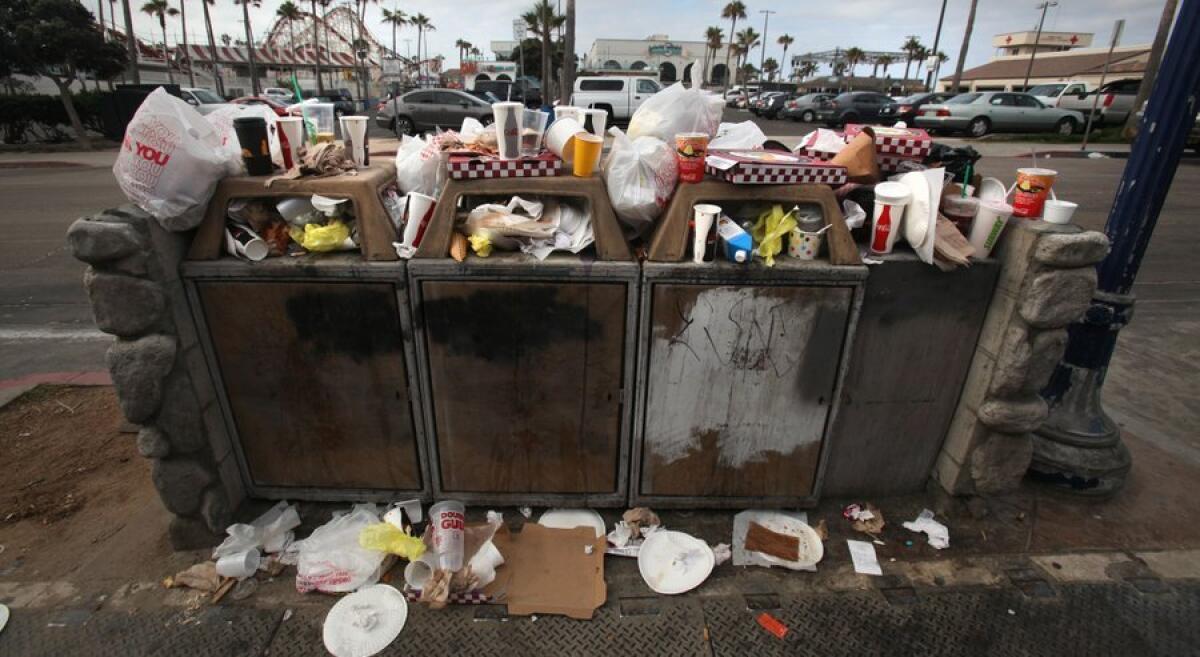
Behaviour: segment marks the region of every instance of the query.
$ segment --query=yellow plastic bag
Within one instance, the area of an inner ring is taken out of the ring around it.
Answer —
[[[365,526],[359,534],[359,545],[366,549],[394,554],[410,561],[418,559],[425,553],[426,547],[421,538],[413,536],[386,522]]]
[[[782,206],[774,205],[771,209],[759,216],[751,232],[756,248],[756,252],[763,257],[767,266],[774,266],[774,256],[783,250],[783,239],[797,226],[797,222],[792,212],[784,213]]]
[[[488,257],[492,251],[493,247],[490,238],[486,235],[477,233],[468,236],[468,240],[474,252],[480,257]]]
[[[340,220],[331,220],[324,225],[314,224],[307,224],[301,229],[293,226],[289,228],[289,234],[293,240],[309,251],[318,252],[325,252],[343,249],[351,233],[348,225]]]

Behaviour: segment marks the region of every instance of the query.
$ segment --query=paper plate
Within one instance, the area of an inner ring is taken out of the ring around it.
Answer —
[[[671,595],[683,593],[697,587],[707,579],[715,564],[715,556],[707,543],[682,532],[660,530],[651,534],[644,542],[638,555],[638,565],[640,573],[647,585],[657,593]]]
[[[1007,195],[1007,189],[1001,181],[995,178],[990,177],[982,179],[979,192],[979,198],[982,200],[988,200],[1000,202],[1005,202]]]
[[[383,650],[400,634],[406,622],[408,613],[407,601],[401,592],[389,585],[380,584],[364,587],[342,598],[330,610],[325,619],[323,630],[323,638],[326,649],[336,657],[369,657]]]
[[[923,243],[929,230],[930,204],[931,195],[927,179],[922,172],[912,172],[901,175],[896,181],[908,186],[912,195],[905,209],[903,224],[905,239],[915,250]]]
[[[803,569],[817,564],[823,557],[823,544],[818,534],[812,527],[798,519],[782,514],[772,514],[772,515],[756,518],[755,522],[774,532],[797,537],[799,541],[799,557],[795,560],[788,560],[762,553],[756,553],[770,563],[792,569]]]
[[[601,516],[595,511],[588,509],[549,509],[539,519],[537,523],[548,528],[570,529],[578,527],[590,527],[594,529],[598,538],[606,534],[605,524]]]
[[[923,240],[914,246],[919,256],[928,264],[932,264],[937,222],[939,214],[939,206],[945,184],[945,171],[942,167],[935,169],[930,169],[920,172],[924,177],[929,191],[930,205],[926,233]]]
[[[2,632],[6,625],[9,619],[10,613],[9,609],[6,605],[0,604],[0,632]]]

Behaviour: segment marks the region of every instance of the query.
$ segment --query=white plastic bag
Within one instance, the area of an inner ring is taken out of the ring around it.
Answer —
[[[631,118],[628,129],[629,136],[634,139],[645,136],[654,137],[674,145],[675,134],[689,132],[703,132],[711,137],[716,136],[725,103],[719,95],[701,90],[697,73],[702,69],[696,62],[691,67],[690,89],[679,82],[653,95],[638,108]]]
[[[619,219],[637,235],[647,234],[654,221],[666,207],[674,192],[678,176],[678,167],[673,148],[664,141],[653,137],[640,137],[632,140],[615,127],[608,131],[613,137],[613,147],[604,167],[604,177],[612,206]]]
[[[215,129],[229,158],[237,164],[240,173],[245,173],[244,163],[241,157],[241,148],[233,126],[234,119],[245,117],[256,117],[264,119],[267,129],[269,147],[273,163],[282,168],[283,160],[278,132],[277,117],[274,111],[265,106],[232,106],[220,108],[204,117]]]
[[[211,124],[185,102],[158,88],[147,96],[127,127],[122,146],[112,170],[118,184],[129,200],[154,217],[168,230],[181,231],[193,228],[199,224],[218,181],[225,176],[237,172],[241,165],[240,157],[231,157]]]
[[[348,513],[337,515],[329,522],[319,527],[306,539],[292,543],[288,549],[288,553],[295,553],[297,569],[296,587],[301,594],[316,590],[329,593],[349,592],[377,581],[385,554],[359,546],[359,533],[367,526],[381,522],[374,504],[358,504]]]
[[[717,135],[709,144],[709,149],[722,149],[726,150],[743,149],[760,149],[767,138],[759,126],[750,120],[738,123],[720,123],[717,131]]]
[[[432,144],[421,137],[404,136],[396,154],[397,184],[402,194],[414,191],[431,196],[435,195],[440,157],[428,147]]]

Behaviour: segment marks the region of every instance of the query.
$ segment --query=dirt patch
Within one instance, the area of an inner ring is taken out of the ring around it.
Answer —
[[[112,387],[40,386],[0,410],[0,462],[6,465],[0,469],[0,528],[24,521],[44,525],[54,524],[106,499],[122,498],[121,491],[130,487],[131,474],[141,478],[144,466],[136,452],[134,435],[119,433],[122,417]]]

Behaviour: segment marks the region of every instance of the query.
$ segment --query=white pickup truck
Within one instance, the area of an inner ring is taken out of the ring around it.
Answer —
[[[603,109],[608,112],[610,123],[616,121],[628,121],[640,105],[663,88],[654,77],[590,76],[577,78],[571,102],[572,106]]]
[[[1141,82],[1139,79],[1123,79],[1108,82],[1098,90],[1076,95],[1065,95],[1059,100],[1058,107],[1082,112],[1085,116],[1092,111],[1093,103],[1096,107],[1097,115],[1094,120],[1101,125],[1122,125],[1132,111]]]
[[[1031,88],[1027,92],[1049,107],[1060,107],[1060,101],[1067,97],[1090,93],[1096,87],[1090,83],[1081,81],[1068,81],[1066,82],[1046,83],[1037,85]],[[1072,107],[1064,109],[1080,109]]]

